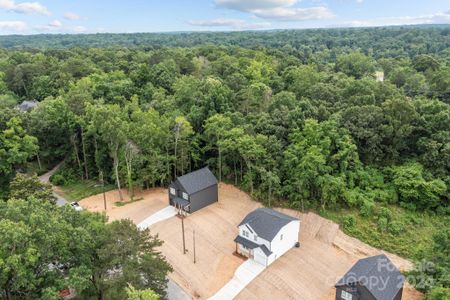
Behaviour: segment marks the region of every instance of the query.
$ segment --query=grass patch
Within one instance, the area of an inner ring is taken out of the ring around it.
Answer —
[[[415,212],[407,210],[397,206],[388,206],[391,213],[391,218],[387,225],[387,229],[381,229],[379,218],[376,214],[368,216],[363,216],[355,209],[328,210],[319,212],[321,216],[332,220],[340,224],[343,231],[350,236],[354,237],[370,245],[396,254],[409,259],[417,260],[421,258],[423,253],[429,250],[432,240],[432,236],[441,229],[450,225],[450,218],[447,216],[441,216],[423,212]],[[351,219],[354,219],[354,224],[349,224]],[[400,229],[394,226],[400,224]]]
[[[99,194],[103,192],[103,188],[99,182],[92,180],[83,180],[85,181],[80,181],[62,186],[59,186],[62,196],[69,201],[78,201],[85,198],[90,196]],[[116,186],[108,183],[105,187],[105,192],[112,190],[116,188]]]
[[[115,205],[119,207],[124,206],[128,204],[134,203],[135,202],[140,201],[144,199],[145,198],[141,197],[139,198],[135,198],[130,201],[118,201],[114,203]]]

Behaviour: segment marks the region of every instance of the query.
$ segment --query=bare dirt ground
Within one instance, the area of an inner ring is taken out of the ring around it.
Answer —
[[[157,188],[146,191],[136,191],[134,199],[143,199],[126,204],[123,206],[117,206],[115,202],[120,202],[119,194],[117,190],[106,192],[107,206],[107,215],[111,221],[119,219],[130,219],[137,224],[139,223],[149,216],[168,205],[168,195],[166,189],[158,188]],[[104,201],[103,194],[99,194],[84,199],[78,202],[82,207],[91,211],[98,212],[104,212]],[[123,189],[122,191],[125,203],[130,200],[127,189]]]
[[[237,226],[244,216],[261,205],[253,200],[245,193],[230,185],[221,184],[219,190],[219,202],[196,212],[184,219],[186,248],[188,252],[183,255],[181,221],[177,216],[151,226],[151,233],[157,233],[164,242],[161,250],[175,270],[169,277],[196,299],[206,299],[214,294],[231,279],[236,269],[243,261],[234,255],[235,245],[233,241],[237,233]],[[292,249],[276,261],[254,280],[238,295],[236,299],[286,299],[329,300],[334,299],[334,284],[358,259],[383,252],[346,235],[340,230],[338,225],[313,213],[302,214],[292,210],[280,209],[280,211],[301,218],[300,239],[301,247]],[[166,189],[154,189],[137,194],[142,200],[118,207],[113,203],[119,200],[117,191],[107,192],[108,208],[107,214],[111,220],[129,218],[137,224],[155,212],[167,206],[168,198]],[[94,211],[103,211],[103,195],[97,195],[78,202],[85,208]],[[413,266],[409,261],[394,255],[384,252],[400,270],[408,270]],[[403,300],[410,300],[420,299],[421,294],[409,286],[404,289]],[[194,265],[193,236],[195,230],[196,262]]]

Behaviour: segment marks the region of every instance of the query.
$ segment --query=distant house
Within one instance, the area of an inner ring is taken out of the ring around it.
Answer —
[[[297,244],[300,226],[300,220],[295,218],[267,208],[258,208],[246,216],[238,226],[239,230],[239,234],[235,239],[237,253],[248,257],[265,266],[269,265],[286,252]]]
[[[211,204],[218,201],[218,181],[211,171],[206,167],[179,177],[169,185],[169,204],[181,210],[191,213]]]
[[[403,286],[405,278],[393,264],[385,254],[375,256],[362,259],[357,262],[336,284],[336,300],[400,300],[402,297]]]
[[[384,80],[384,72],[382,71],[378,71],[376,72],[375,73],[376,81],[383,82]]]
[[[32,110],[38,106],[39,102],[35,100],[30,100],[32,101],[26,100],[20,104],[16,106],[16,110],[17,109],[23,112],[28,112]]]

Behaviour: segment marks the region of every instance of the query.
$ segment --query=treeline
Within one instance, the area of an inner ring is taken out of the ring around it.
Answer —
[[[0,151],[3,193],[7,198],[9,182],[16,171],[24,167],[27,160],[35,159],[45,166],[64,160],[66,165],[52,178],[54,183],[62,185],[84,179],[104,180],[129,189],[165,186],[175,177],[208,164],[221,180],[241,187],[268,205],[279,204],[300,209],[356,208],[364,216],[377,215],[379,229],[400,233],[404,225],[389,219],[388,205],[396,204],[413,211],[427,211],[448,219],[450,179],[450,70],[447,47],[441,38],[448,37],[448,28],[391,28],[348,30],[288,31],[279,33],[279,41],[287,34],[310,34],[320,44],[321,35],[335,35],[341,43],[307,50],[292,47],[249,49],[233,46],[200,46],[192,48],[132,49],[83,49],[35,51],[7,50],[0,51]],[[376,52],[368,51],[397,31],[409,39],[395,41],[400,49],[394,56],[391,52],[394,42]],[[23,99],[36,99],[40,102],[37,108],[26,114],[12,108]],[[345,31],[356,41],[368,41],[364,51],[350,50],[345,41]],[[375,71],[383,72],[384,81],[376,81]],[[252,33],[228,33],[243,38]],[[264,33],[277,37],[274,32]]]
[[[78,47],[82,48],[129,47],[143,48],[147,50],[165,47],[191,47],[209,45],[238,46],[248,48],[258,48],[262,47],[287,49],[291,51],[295,51],[302,55],[302,59],[306,60],[311,53],[329,51],[334,55],[349,50],[362,49],[377,58],[388,57],[414,56],[420,54],[438,53],[450,47],[449,39],[450,29],[449,25],[421,25],[417,26],[397,26],[374,28],[353,28],[319,29],[256,31],[232,32],[194,32],[150,33],[114,34],[107,33],[70,35],[66,34],[44,34],[28,36],[18,35],[0,36],[0,47],[12,49],[66,49]]]
[[[233,182],[267,198],[286,199],[294,203],[301,199],[302,206],[329,205],[370,205],[375,201],[396,202],[413,209],[430,209],[446,212],[448,208],[449,162],[449,68],[446,61],[432,55],[420,55],[411,59],[374,59],[357,51],[338,56],[334,64],[304,63],[297,57],[278,50],[251,50],[208,46],[203,48],[158,50],[154,51],[91,49],[86,52],[63,50],[33,53],[21,51],[5,52],[2,61],[2,102],[5,107],[12,106],[20,99],[38,99],[41,105],[26,115],[12,109],[2,109],[2,126],[5,142],[12,142],[7,135],[13,131],[24,152],[33,152],[40,161],[51,163],[65,158],[69,167],[56,177],[59,183],[81,179],[98,178],[100,174],[120,185],[146,187],[166,184],[176,176],[207,164],[214,168],[221,179]],[[378,82],[372,77],[376,69],[384,70],[385,82]],[[5,172],[14,170],[16,163],[5,160]],[[18,154],[20,160],[28,156]]]

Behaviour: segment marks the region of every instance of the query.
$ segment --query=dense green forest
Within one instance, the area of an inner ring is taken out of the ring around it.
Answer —
[[[41,171],[62,161],[64,166],[51,178],[54,184],[65,186],[81,182],[104,179],[119,188],[126,187],[132,195],[134,190],[166,185],[175,177],[208,164],[220,180],[240,187],[268,206],[278,205],[303,210],[314,210],[341,223],[347,232],[371,244],[416,260],[425,259],[435,263],[436,268],[421,271],[434,280],[434,286],[417,287],[429,293],[431,299],[447,299],[450,293],[450,204],[450,26],[430,27],[395,27],[389,28],[217,33],[132,34],[8,36],[0,37],[0,148],[1,195],[5,199],[11,198],[11,182],[18,171],[27,171],[31,165],[39,164]],[[20,101],[33,99],[41,102],[33,111],[23,112],[15,108]]]

